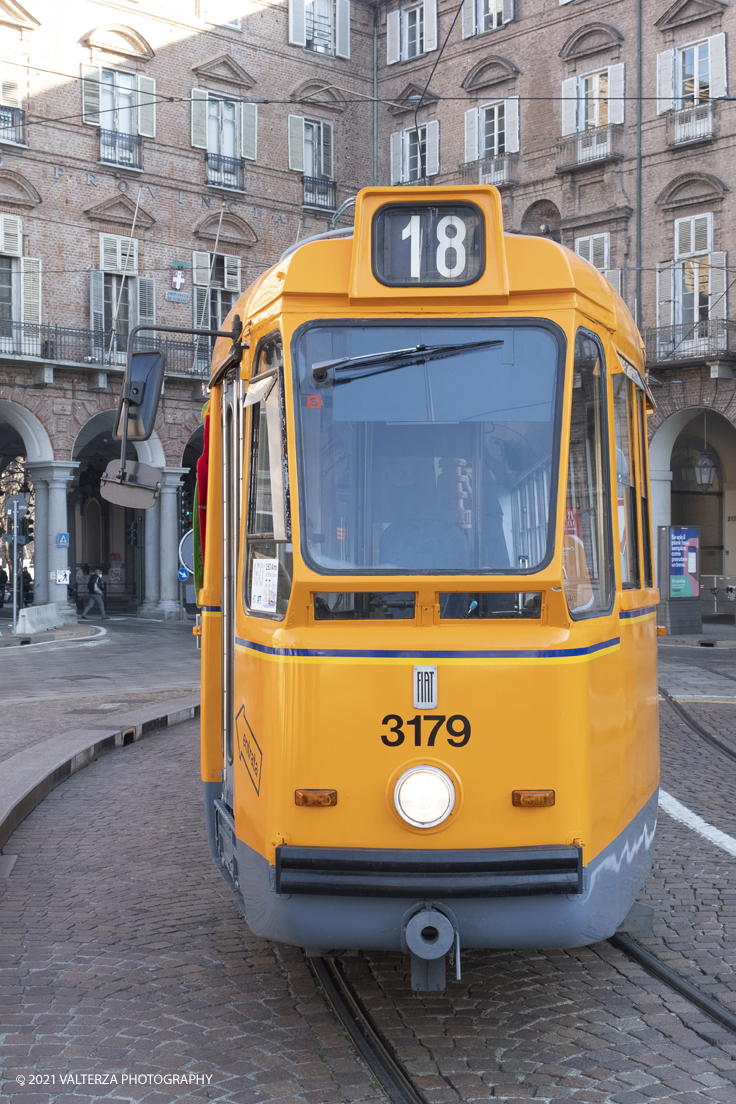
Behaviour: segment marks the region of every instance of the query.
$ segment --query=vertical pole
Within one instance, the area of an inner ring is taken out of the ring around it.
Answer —
[[[373,185],[378,186],[378,91],[377,68],[378,46],[378,8],[374,5],[373,18]]]
[[[642,128],[643,108],[642,69],[643,37],[642,12],[643,0],[637,0],[637,149],[636,172],[636,277],[635,320],[637,327],[641,328],[643,322],[642,309]]]
[[[17,601],[18,597],[17,590],[18,562],[18,546],[17,542],[18,528],[17,505],[17,498],[13,503],[13,548],[14,552],[13,557],[13,634],[16,635],[17,621]]]

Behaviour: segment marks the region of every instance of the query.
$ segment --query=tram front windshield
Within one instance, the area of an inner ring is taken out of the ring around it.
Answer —
[[[544,326],[438,325],[409,324],[329,325],[308,326],[295,342],[303,549],[307,562],[322,573],[528,572],[548,560],[553,536],[550,514],[556,475],[559,432],[558,395],[562,359],[557,338]]]

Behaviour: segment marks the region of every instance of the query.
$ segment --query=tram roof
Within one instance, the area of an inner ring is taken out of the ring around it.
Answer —
[[[366,188],[359,195],[353,237],[328,237],[304,242],[259,277],[242,295],[236,307],[242,318],[254,320],[292,310],[302,313],[314,309],[316,317],[324,317],[327,310],[396,316],[455,314],[484,315],[490,307],[494,315],[554,317],[558,311],[576,309],[608,330],[621,353],[639,367],[644,367],[643,344],[627,306],[602,273],[569,249],[549,239],[502,232],[500,193],[493,187],[444,188]],[[487,209],[486,241],[489,263],[482,279],[469,286],[444,288],[386,287],[375,278],[370,267],[370,216],[380,202],[416,202],[419,194],[422,200],[472,200]],[[227,342],[221,339],[215,357],[216,363],[226,354]]]

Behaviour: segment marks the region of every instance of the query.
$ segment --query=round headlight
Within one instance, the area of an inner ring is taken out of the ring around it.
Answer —
[[[440,769],[426,765],[411,768],[402,774],[396,784],[394,794],[395,806],[400,816],[408,823],[416,827],[427,828],[433,827],[443,822],[452,812],[455,802],[455,788],[449,777]]]

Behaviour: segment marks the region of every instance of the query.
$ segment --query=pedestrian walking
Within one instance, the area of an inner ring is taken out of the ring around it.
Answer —
[[[107,619],[103,598],[103,592],[100,583],[102,574],[101,569],[97,568],[90,575],[87,584],[87,588],[88,602],[82,614],[81,619],[86,621],[88,613],[96,602],[100,607],[102,619]]]

